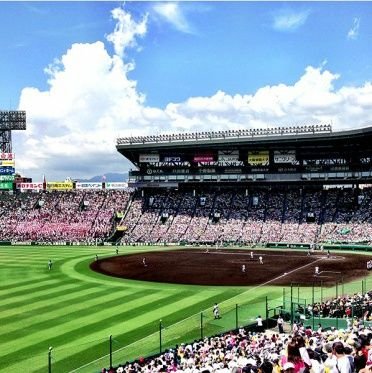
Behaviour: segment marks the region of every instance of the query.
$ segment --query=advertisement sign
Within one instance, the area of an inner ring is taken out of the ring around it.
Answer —
[[[0,175],[0,182],[5,182],[9,181],[13,182],[15,178],[15,176],[13,175]]]
[[[239,161],[239,151],[237,150],[226,151],[228,150],[220,151],[222,150],[218,151],[218,161],[221,162],[235,162]]]
[[[76,185],[76,189],[102,189],[102,183],[100,182],[77,182]]]
[[[265,166],[269,165],[269,151],[249,151],[248,154],[248,162],[250,165],[257,166]]]
[[[8,153],[0,152],[0,160],[14,160],[15,158],[15,154],[13,153]]]
[[[274,151],[274,163],[291,164],[295,163],[296,161],[296,154],[295,150],[290,150],[286,151]]]
[[[38,182],[36,183],[16,183],[16,187],[17,189],[26,190],[42,190],[43,188],[43,184],[42,182]]]
[[[15,169],[14,167],[0,166],[0,175],[11,175],[15,173]]]
[[[71,182],[47,182],[47,190],[72,190],[73,188],[73,183]]]
[[[182,158],[181,156],[173,155],[165,155],[162,159],[163,162],[182,162]]]
[[[15,166],[15,161],[13,160],[0,160],[0,166],[13,167]]]
[[[214,161],[214,157],[212,153],[198,153],[194,155],[193,161],[196,162],[212,162]]]
[[[139,162],[142,163],[158,163],[159,161],[159,154],[140,154],[139,157]]]
[[[128,183],[126,182],[106,182],[105,184],[105,188],[108,189],[127,189],[128,187]]]
[[[9,190],[13,189],[13,182],[0,182],[0,189],[3,190]]]

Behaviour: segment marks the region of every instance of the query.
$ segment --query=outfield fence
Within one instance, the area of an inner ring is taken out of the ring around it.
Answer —
[[[323,328],[346,328],[346,320],[342,318],[321,317],[306,312],[308,305],[347,294],[364,293],[372,288],[372,278],[370,277],[353,284],[343,284],[341,280],[331,287],[326,287],[320,282],[314,282],[312,287],[295,284],[282,288],[282,296],[271,298],[267,297],[260,297],[246,303],[244,301],[244,295],[223,302],[219,304],[221,318],[215,319],[213,314],[212,307],[208,310],[195,314],[183,320],[176,322],[165,317],[150,325],[146,336],[130,344],[123,336],[119,337],[114,334],[101,340],[88,341],[83,345],[73,345],[63,348],[56,347],[46,352],[43,358],[48,366],[48,373],[67,372],[63,365],[63,361],[69,354],[73,355],[80,350],[89,351],[89,343],[93,346],[94,356],[86,357],[89,363],[82,366],[78,361],[73,364],[74,368],[70,372],[86,373],[100,372],[103,367],[117,366],[143,357],[156,356],[167,349],[174,348],[182,343],[192,342],[208,336],[218,335],[244,326],[254,331],[257,326],[256,318],[260,315],[264,321],[264,328],[276,328],[276,319],[280,313],[284,316],[286,323],[285,331],[290,331],[292,324],[296,321],[300,321],[306,326],[314,328],[321,324]],[[360,316],[355,307],[353,307],[353,315]],[[98,354],[97,352],[97,341],[99,345]]]

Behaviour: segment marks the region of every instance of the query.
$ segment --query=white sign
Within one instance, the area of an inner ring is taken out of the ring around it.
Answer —
[[[294,164],[296,161],[296,154],[294,150],[290,150],[288,151],[274,151],[274,163]]]
[[[239,151],[237,150],[234,150],[230,151],[218,151],[218,161],[221,162],[234,162],[239,161]]]
[[[105,184],[105,188],[108,189],[127,189],[128,187],[128,183],[126,182],[106,182]]]
[[[77,182],[76,185],[76,189],[102,189],[102,183],[100,182]]]
[[[139,162],[142,163],[158,163],[160,161],[159,154],[140,154],[139,157]]]

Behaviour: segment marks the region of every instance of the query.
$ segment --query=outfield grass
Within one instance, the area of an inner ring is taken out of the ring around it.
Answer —
[[[259,313],[264,315],[266,295],[272,308],[282,303],[283,287],[218,287],[194,286],[141,282],[108,277],[90,271],[89,265],[97,253],[99,257],[115,255],[113,247],[71,247],[1,246],[0,251],[0,367],[5,372],[46,372],[48,365],[48,348],[52,347],[52,372],[96,372],[109,364],[109,335],[113,336],[113,365],[141,356],[159,352],[160,345],[159,331],[161,319],[162,348],[187,340],[200,337],[202,323],[204,335],[217,333],[236,327],[236,304],[238,304],[238,324],[251,323]],[[120,247],[120,254],[149,251],[153,247]],[[213,320],[212,307],[216,301],[220,304],[222,320]],[[312,295],[310,288],[301,290],[301,296],[310,300]],[[344,284],[345,290],[353,292],[359,284]],[[323,297],[332,296],[335,289],[323,290]],[[47,267],[48,259],[52,259],[54,264],[50,272]]]

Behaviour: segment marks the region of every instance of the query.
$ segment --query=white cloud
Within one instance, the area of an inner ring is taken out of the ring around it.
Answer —
[[[362,126],[372,122],[372,83],[366,82],[362,87],[344,87],[336,91],[333,84],[340,76],[324,69],[308,66],[303,75],[292,85],[281,84],[273,86],[264,86],[251,95],[238,95],[232,96],[220,91],[210,97],[193,97],[181,103],[168,105],[165,110],[169,117],[173,128],[178,130],[186,126],[192,130],[225,129],[240,129],[253,127],[260,128],[260,127],[309,123],[333,123],[335,130]]]
[[[342,87],[336,90],[334,84],[339,78],[338,74],[325,69],[324,63],[319,67],[308,66],[301,77],[292,85],[282,84],[262,87],[255,92],[230,95],[221,90],[209,97],[191,97],[183,102],[168,104],[164,109],[147,106],[145,98],[137,89],[136,81],[128,79],[128,73],[134,68],[134,64],[128,64],[116,54],[110,55],[101,41],[89,44],[73,44],[60,59],[52,63],[46,70],[48,77],[48,90],[44,91],[31,87],[22,89],[19,108],[28,112],[28,130],[16,133],[14,146],[17,156],[17,169],[39,181],[44,173],[49,180],[62,180],[67,176],[82,178],[109,172],[122,172],[127,170],[128,164],[115,150],[116,138],[120,136],[155,134],[168,132],[255,128],[270,126],[333,122],[335,130],[359,127],[372,122],[372,82],[366,82],[360,86]],[[135,39],[127,39],[128,45],[135,46]],[[124,42],[122,50],[128,47]]]
[[[181,4],[174,2],[168,2],[164,3],[158,3],[153,6],[153,9],[157,15],[158,15],[164,20],[169,23],[175,28],[179,31],[186,33],[192,33],[192,29],[181,8]]]
[[[347,37],[347,39],[352,40],[358,39],[357,38],[359,34],[360,20],[360,18],[354,18],[353,20],[353,24],[351,28],[348,32]]]
[[[291,31],[295,30],[304,24],[309,16],[310,12],[307,10],[300,12],[295,12],[291,10],[284,10],[274,15],[273,20],[272,26],[275,30],[282,31]]]
[[[137,46],[136,37],[142,37],[146,34],[147,28],[147,21],[148,15],[146,14],[140,22],[136,22],[132,17],[130,13],[126,12],[123,8],[116,8],[111,11],[113,19],[117,20],[116,26],[114,31],[110,34],[106,36],[107,40],[113,43],[115,52],[118,56],[123,57],[126,50],[124,49]]]

